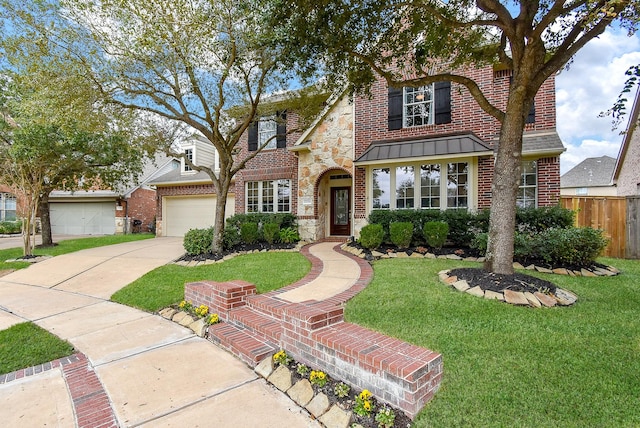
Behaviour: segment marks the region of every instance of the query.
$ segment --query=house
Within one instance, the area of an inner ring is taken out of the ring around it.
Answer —
[[[17,197],[11,189],[5,186],[0,185],[0,222],[5,221],[12,221],[16,219],[19,214],[17,201]]]
[[[566,196],[616,196],[617,190],[613,183],[612,178],[616,163],[616,159],[606,156],[601,157],[587,158],[561,176],[561,195]]]
[[[640,195],[640,164],[640,134],[636,132],[640,114],[640,90],[637,90],[633,107],[630,115],[628,124],[619,152],[616,162],[613,175],[613,182],[617,187],[617,196],[629,196]]]
[[[184,159],[180,159],[179,167],[149,182],[156,190],[156,235],[161,236],[183,236],[191,228],[207,228],[213,226],[216,201],[216,193],[210,177],[204,172],[197,172],[191,169]],[[196,135],[185,142],[181,143],[181,147],[184,152],[195,165],[213,167],[214,171],[219,170],[219,159],[216,151],[211,144],[207,142],[201,137]],[[228,218],[234,214],[235,201],[233,190],[228,194],[225,217]]]
[[[270,144],[248,162],[246,168],[237,173],[234,188],[227,203],[227,214],[259,212],[283,212],[296,214],[302,239],[317,240],[333,237],[358,236],[370,212],[375,209],[460,209],[475,210],[490,207],[491,183],[500,125],[494,118],[483,112],[465,89],[449,82],[442,82],[419,88],[389,88],[384,80],[380,79],[371,87],[371,97],[337,94],[328,100],[326,107],[311,126],[302,130],[296,130],[297,118],[295,112],[259,118],[242,139],[239,156],[244,157],[267,140]],[[552,76],[540,89],[528,117],[523,142],[523,166],[518,205],[524,207],[556,205],[560,195],[559,155],[565,150],[556,131],[555,82]],[[158,194],[158,215],[157,230],[160,235],[181,236],[191,227],[212,226],[215,194],[208,176],[186,170],[184,163],[182,168],[154,181]],[[484,88],[489,99],[505,99],[512,72],[486,66],[465,71]],[[216,153],[204,152],[206,144],[195,140],[190,156],[205,165],[213,165]],[[198,218],[203,209],[205,218]]]
[[[146,162],[138,181],[129,183],[116,190],[104,189],[69,191],[53,190],[49,197],[52,234],[88,235],[92,234],[107,235],[117,233],[124,233],[153,230],[155,226],[156,206],[156,191],[149,186],[149,182],[162,175],[178,167],[178,161],[163,154],[157,154],[153,160]]]

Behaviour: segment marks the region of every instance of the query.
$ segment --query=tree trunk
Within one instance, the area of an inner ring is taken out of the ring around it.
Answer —
[[[52,239],[51,222],[50,217],[49,194],[46,190],[42,195],[39,206],[39,210],[41,222],[41,230],[42,246],[53,246],[54,244]]]
[[[501,128],[492,186],[492,198],[490,212],[488,243],[486,258],[484,269],[499,274],[513,274],[514,237],[515,227],[517,194],[520,182],[521,167],[522,137],[525,122],[524,117],[525,108],[523,99],[517,101],[510,99],[505,118]]]
[[[223,252],[223,244],[225,221],[225,217],[227,197],[230,185],[230,180],[221,176],[220,179],[220,190],[217,189],[216,206],[213,238],[211,250],[214,254]]]

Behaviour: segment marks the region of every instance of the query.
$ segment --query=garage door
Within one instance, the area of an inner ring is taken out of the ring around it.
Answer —
[[[163,217],[164,235],[182,237],[189,229],[200,228],[207,228],[213,226],[215,214],[216,196],[209,196],[207,197],[163,197]],[[234,214],[235,200],[233,196],[227,197],[226,213],[225,218]]]
[[[111,235],[115,233],[115,202],[111,201],[107,202],[82,202],[50,203],[50,209],[52,232],[54,234],[85,235]]]

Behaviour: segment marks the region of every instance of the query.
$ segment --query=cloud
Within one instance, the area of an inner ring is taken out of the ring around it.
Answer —
[[[628,37],[626,32],[622,30],[609,29],[601,37],[590,42],[577,54],[567,70],[562,71],[556,79],[557,130],[568,150],[561,157],[561,169],[563,173],[567,171],[587,157],[597,157],[605,155],[616,157],[622,138],[619,132],[624,131],[626,123],[621,124],[616,130],[612,130],[612,117],[597,117],[600,113],[609,109],[614,103],[626,79],[625,72],[631,65],[640,64],[640,38],[636,36]],[[626,111],[632,109],[629,104]]]

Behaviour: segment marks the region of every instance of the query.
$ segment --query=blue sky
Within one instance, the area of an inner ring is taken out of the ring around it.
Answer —
[[[599,38],[591,41],[578,53],[567,70],[563,70],[556,78],[557,130],[567,150],[561,157],[561,173],[564,173],[586,158],[606,155],[616,158],[623,137],[619,134],[626,128],[626,120],[613,131],[611,117],[598,117],[600,112],[608,110],[614,103],[626,79],[624,73],[631,65],[640,64],[640,36],[628,37],[626,31],[618,29],[609,29]],[[630,113],[631,103],[626,108]],[[635,91],[628,98],[632,99]]]

